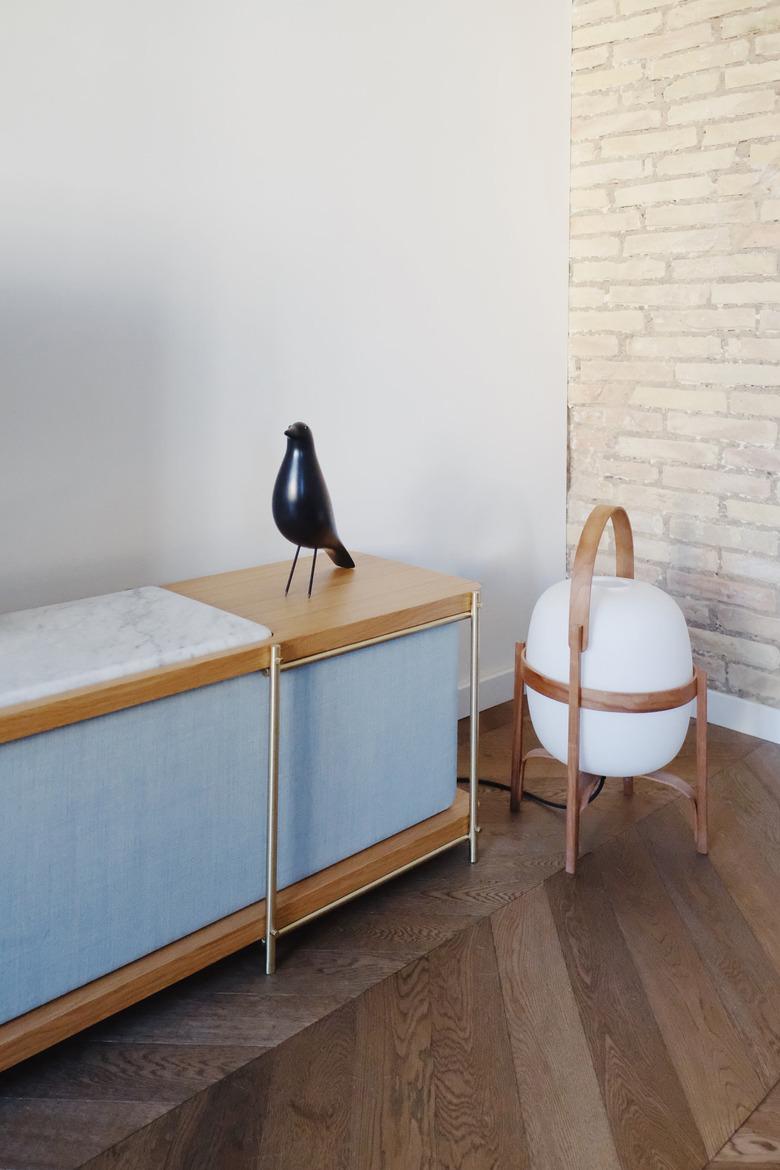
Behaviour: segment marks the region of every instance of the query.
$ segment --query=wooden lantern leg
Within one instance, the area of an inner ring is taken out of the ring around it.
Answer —
[[[708,854],[708,772],[707,749],[707,675],[697,667],[694,671],[697,685],[696,706],[696,773],[697,777],[695,807],[696,843],[697,851],[701,854]]]
[[[571,875],[575,875],[579,846],[580,800],[579,795],[580,731],[580,643],[578,638],[576,645],[571,646],[568,734],[566,822],[565,861],[566,872]]]
[[[623,777],[623,792],[625,797],[633,797],[634,793],[634,777]]]
[[[510,812],[519,812],[523,793],[523,775],[524,771],[523,748],[523,706],[524,686],[522,674],[522,656],[524,648],[524,643],[516,643],[515,655],[514,696],[513,714],[512,757],[510,776]]]

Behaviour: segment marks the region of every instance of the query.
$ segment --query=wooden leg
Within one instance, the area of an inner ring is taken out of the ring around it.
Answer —
[[[697,851],[701,854],[708,854],[708,772],[707,749],[707,675],[697,667],[695,673],[697,686],[696,707],[696,768],[697,774],[696,797],[696,841]]]
[[[521,670],[521,661],[524,648],[524,643],[516,643],[515,653],[514,698],[512,744],[512,757],[510,777],[510,812],[520,811],[523,789],[523,706],[524,687]]]
[[[308,591],[308,598],[311,598],[312,589],[316,564],[317,555],[318,549],[315,548],[314,551],[309,582]]]
[[[580,728],[580,650],[578,646],[571,649],[569,701],[568,739],[565,865],[566,872],[571,875],[575,875],[579,846],[579,829],[580,813],[579,784]]]
[[[623,792],[625,797],[633,797],[634,793],[634,777],[623,777]]]

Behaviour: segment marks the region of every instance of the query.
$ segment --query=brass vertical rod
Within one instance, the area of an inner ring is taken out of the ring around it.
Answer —
[[[470,729],[469,784],[469,859],[472,864],[478,861],[478,757],[479,735],[479,623],[480,595],[479,591],[474,591],[471,596],[470,690]]]
[[[276,967],[276,949],[277,933],[275,922],[277,883],[278,803],[279,769],[279,729],[280,649],[277,644],[271,648],[269,673],[268,774],[267,799],[266,872],[265,927],[265,968],[267,976],[275,973]]]

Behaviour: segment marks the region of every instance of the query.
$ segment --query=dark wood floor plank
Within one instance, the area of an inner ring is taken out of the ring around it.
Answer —
[[[350,1164],[350,1103],[353,1092],[353,1069],[355,1056],[356,1006],[351,1002],[277,1050],[272,1058],[264,1126],[257,1161],[250,1164],[258,1170],[304,1170],[321,1166],[339,1170],[345,1170]]]
[[[709,1165],[707,1170],[751,1170],[759,1165],[764,1170],[780,1166],[780,1085],[777,1085],[769,1094],[742,1126],[730,1139]]]
[[[620,1164],[563,957],[555,925],[544,888],[537,889],[493,915],[492,924],[500,979],[530,1156],[529,1165],[536,1170],[620,1170]]]
[[[563,872],[548,880],[546,889],[619,1156],[625,1170],[699,1170],[707,1160],[705,1148],[625,942],[592,858],[583,858],[574,879]]]
[[[647,819],[638,828],[672,901],[709,973],[721,1000],[751,1053],[756,1071],[766,1090],[780,1078],[780,978],[742,915],[720,875],[708,858],[698,856],[690,847],[690,829],[683,805],[677,804]]]
[[[718,993],[638,834],[633,830],[598,849],[594,858],[670,1056],[678,1074],[709,1157],[714,1155],[763,1098],[765,1089],[753,1067],[751,1054],[719,999]]]
[[[141,1103],[113,1102],[111,1107],[97,1112],[88,1101],[16,1101],[9,1099],[0,1102],[0,1170],[71,1170],[82,1165],[84,1161],[117,1142],[126,1134],[144,1126],[161,1114],[165,1107],[148,1102]]]
[[[351,1166],[356,1170],[369,1166],[382,1170],[436,1170],[433,1125],[433,1062],[431,1044],[431,1011],[428,958],[422,958],[362,996],[356,1007],[356,1034],[354,1072],[351,1099]]]
[[[436,1149],[439,1166],[454,1170],[523,1170],[530,1166],[490,924],[485,921],[469,928],[429,956],[432,1015]]]

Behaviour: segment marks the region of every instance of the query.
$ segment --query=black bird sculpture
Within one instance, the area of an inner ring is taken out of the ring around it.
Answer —
[[[285,592],[285,597],[289,592],[301,547],[314,549],[308,592],[311,597],[317,553],[320,548],[325,549],[333,562],[341,568],[355,568],[354,561],[337,534],[330,496],[316,455],[312,432],[306,424],[297,421],[283,432],[287,438],[287,450],[276,479],[272,500],[273,519],[283,536],[297,546]]]

